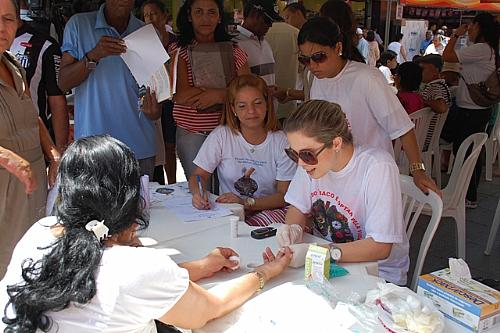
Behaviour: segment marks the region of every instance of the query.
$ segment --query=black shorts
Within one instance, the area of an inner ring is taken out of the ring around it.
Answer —
[[[174,104],[172,100],[168,100],[163,103],[163,108],[162,113],[161,120],[163,135],[164,142],[167,144],[176,144],[176,125],[173,116],[173,112]]]

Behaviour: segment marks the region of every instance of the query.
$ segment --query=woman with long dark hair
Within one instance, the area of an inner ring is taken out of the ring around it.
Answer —
[[[291,260],[291,253],[288,248],[283,250],[278,260],[257,267],[255,271],[230,282],[230,286],[215,292],[208,292],[192,282],[212,275],[218,271],[236,268],[239,263],[228,259],[237,254],[229,248],[218,248],[200,260],[177,265],[162,250],[140,247],[135,235],[137,228],[146,228],[148,224],[142,217],[143,200],[140,195],[140,176],[138,163],[130,149],[119,141],[108,136],[93,136],[80,139],[70,146],[61,160],[58,176],[59,189],[54,216],[45,218],[34,224],[17,244],[5,278],[0,283],[0,308],[4,311],[0,327],[1,332],[87,332],[156,332],[154,320],[185,328],[202,327],[207,321],[223,315],[236,308],[263,286],[266,281],[281,273]]]
[[[358,144],[381,148],[393,155],[392,140],[400,138],[410,164],[415,183],[422,191],[426,192],[430,189],[439,193],[435,183],[425,173],[412,123],[404,109],[378,69],[356,61],[352,57],[351,38],[344,38],[339,26],[329,18],[323,17],[317,17],[310,20],[304,24],[298,35],[299,55],[299,61],[309,69],[315,77],[312,83],[310,95],[312,99],[323,100],[339,104],[346,114]]]
[[[202,76],[209,77],[210,68],[204,73],[197,73],[193,71],[193,58],[191,50],[203,44],[207,46],[219,46],[220,62],[226,68],[231,68],[230,77],[249,73],[246,53],[231,42],[231,36],[227,33],[222,0],[186,0],[180,9],[177,17],[178,43],[173,47],[178,47],[178,76],[176,93],[174,97],[175,103],[173,113],[177,126],[176,136],[177,146],[177,154],[188,179],[195,167],[192,162],[209,133],[218,125],[223,108],[214,107],[224,105],[226,98],[228,79],[224,87],[212,88],[196,85],[194,78]],[[220,76],[223,73],[216,73]]]
[[[346,54],[351,60],[365,63],[365,60],[357,48],[357,39],[356,32],[357,24],[351,7],[347,2],[340,0],[328,0],[320,7],[320,16],[329,18],[335,22],[339,26],[344,38],[343,42],[345,46],[344,50]],[[349,44],[348,42],[344,39],[349,39]]]
[[[475,16],[471,24],[460,26],[451,37],[443,53],[443,61],[451,63],[461,63],[461,76],[456,96],[456,104],[458,108],[457,118],[453,125],[455,136],[453,140],[453,149],[456,154],[462,142],[471,134],[484,131],[493,111],[493,106],[485,108],[474,103],[468,91],[467,84],[483,82],[499,67],[499,47],[500,27],[494,16],[488,13],[481,13]],[[466,199],[466,207],[477,208],[477,188],[481,173],[482,158],[480,157],[476,165],[469,187]],[[472,45],[459,50],[455,50],[456,41],[467,32]]]

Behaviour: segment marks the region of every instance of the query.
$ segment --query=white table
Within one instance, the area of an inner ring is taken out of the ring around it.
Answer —
[[[156,183],[150,183],[151,192],[154,192],[159,187],[165,187],[175,189],[171,196],[160,195],[156,195],[151,199],[150,218],[151,223],[147,229],[139,232],[139,237],[148,238],[145,243],[149,245],[160,244],[186,236],[204,231],[209,229],[218,227],[229,224],[229,217],[217,219],[188,222],[184,222],[179,219],[166,208],[163,201],[154,200],[158,198],[166,200],[174,196],[190,196],[187,187],[187,182],[170,185],[160,185]],[[243,206],[236,204],[223,204],[237,216],[243,215]]]
[[[349,316],[345,307],[338,306],[334,309],[320,296],[307,289],[303,282],[304,269],[287,268],[280,276],[267,283],[264,292],[246,303],[237,310],[210,323],[195,333],[235,333],[265,331],[271,331],[272,319],[281,320],[283,332],[311,331],[312,326],[307,324],[307,320],[323,320],[325,327],[315,326],[313,332],[350,332],[349,328],[356,325]],[[279,248],[275,236],[261,240],[256,240],[250,237],[250,232],[253,228],[240,221],[238,238],[231,238],[229,218],[185,223],[179,220],[160,203],[153,203],[151,210],[151,220],[149,228],[141,234],[155,240],[150,246],[160,249],[165,249],[177,263],[199,259],[218,246],[230,247],[239,253],[241,261],[240,269],[230,273],[220,272],[211,278],[198,281],[206,289],[239,276],[253,270],[246,265],[262,263],[261,253],[267,245],[274,251]],[[376,288],[376,283],[382,280],[377,277],[377,263],[342,264],[351,274],[331,280],[334,286],[344,297],[355,291],[364,296],[368,290]],[[466,329],[449,320],[445,320],[445,333],[469,332]],[[315,307],[315,318],[304,318],[301,309]],[[306,234],[304,241],[323,243],[323,239]],[[242,207],[238,205],[232,205],[235,212],[240,216]],[[278,307],[272,307],[276,298],[281,300]],[[385,333],[384,328],[380,327],[373,332]],[[272,317],[266,316],[272,311]]]

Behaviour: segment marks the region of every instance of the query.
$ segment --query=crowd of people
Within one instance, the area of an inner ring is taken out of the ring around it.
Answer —
[[[409,246],[403,219],[398,167],[394,159],[393,140],[400,139],[416,186],[425,192],[440,190],[426,173],[410,114],[428,106],[436,115],[449,114],[442,138],[453,144],[454,153],[469,134],[484,131],[495,106],[479,106],[469,95],[468,84],[485,81],[499,66],[499,25],[493,15],[483,12],[445,38],[444,33],[428,31],[420,49],[421,57],[409,60],[399,33],[384,52],[378,31],[358,28],[350,4],[339,0],[326,0],[316,17],[309,18],[303,4],[291,3],[280,14],[273,0],[249,0],[244,3],[243,22],[232,34],[228,29],[222,0],[185,0],[180,8],[174,31],[169,24],[169,15],[162,0],[145,0],[138,18],[133,15],[134,0],[106,0],[97,11],[74,15],[67,22],[61,44],[28,28],[19,15],[23,0],[0,1],[0,238],[0,330],[7,332],[104,332],[108,331],[173,332],[175,327],[196,328],[235,309],[286,268],[299,254],[291,249],[308,232],[326,240],[337,262],[378,261],[379,276],[390,282],[405,286],[409,267]],[[239,264],[230,258],[239,255],[230,248],[218,248],[196,262],[176,263],[163,252],[141,246],[135,231],[149,227],[140,192],[140,176],[161,179],[165,169],[168,183],[175,183],[176,156],[181,162],[196,209],[211,209],[208,192],[218,193],[218,203],[239,203],[244,207],[246,223],[254,227],[282,223],[278,231],[279,251],[263,250],[263,265],[215,290],[206,291],[195,282],[219,272],[231,270]],[[166,64],[171,75],[176,74],[176,91],[172,99],[159,104],[153,90],[142,91],[120,56],[128,50],[123,38],[146,24],[152,24],[172,61]],[[68,122],[64,92],[74,92],[74,142],[68,146]],[[477,188],[481,169],[478,163],[467,193],[468,207],[477,206]],[[57,183],[57,197],[53,211],[45,217],[46,191]],[[467,33],[471,46],[456,49],[457,40]],[[214,66],[199,67],[208,61]]]

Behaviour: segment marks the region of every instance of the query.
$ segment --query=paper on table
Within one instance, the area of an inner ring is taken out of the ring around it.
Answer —
[[[185,222],[189,222],[210,219],[222,217],[231,215],[232,213],[230,210],[215,202],[211,202],[211,210],[198,210],[192,206],[192,201],[191,196],[181,196],[179,197],[172,197],[165,201],[165,207],[170,210],[180,219]]]
[[[164,64],[169,60],[169,56],[162,44],[152,24],[148,24],[123,38],[127,48],[127,52],[121,55],[122,58],[127,65],[136,80],[140,86],[150,87],[156,94],[159,102],[166,100],[172,96],[170,81],[167,71]]]

